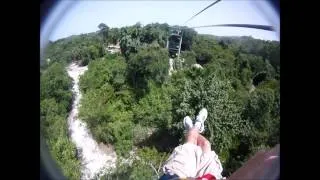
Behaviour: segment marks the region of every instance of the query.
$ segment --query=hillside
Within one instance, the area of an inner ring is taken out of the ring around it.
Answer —
[[[74,98],[72,88],[75,82],[68,75],[67,68],[72,62],[89,69],[79,78],[79,86],[82,96],[79,108],[79,119],[84,122],[98,144],[112,145],[118,158],[116,169],[103,177],[126,179],[150,179],[162,173],[160,168],[165,159],[169,156],[175,146],[183,142],[183,127],[182,120],[184,116],[188,115],[193,119],[202,107],[206,107],[209,113],[206,124],[204,136],[210,140],[213,149],[219,155],[224,171],[224,176],[228,176],[238,168],[252,155],[259,150],[269,148],[280,142],[279,136],[280,114],[280,43],[275,41],[267,41],[259,40],[249,37],[222,37],[199,34],[192,29],[185,29],[183,33],[182,51],[181,56],[184,60],[181,64],[175,58],[174,63],[175,71],[169,76],[169,56],[166,43],[170,28],[168,24],[149,24],[143,27],[139,24],[121,28],[110,28],[102,23],[98,25],[100,31],[87,34],[72,36],[50,43],[46,51],[45,58],[40,70],[41,78],[41,115],[41,132],[46,140],[52,155],[59,165],[66,176],[70,179],[78,179],[83,176],[81,168],[81,154],[72,140],[68,131],[68,115],[71,111]],[[107,45],[120,43],[121,53],[108,54]],[[133,153],[138,157],[130,163],[121,163],[119,159],[128,157]],[[204,69],[191,67],[194,64],[200,64]],[[156,173],[152,167],[157,168]]]

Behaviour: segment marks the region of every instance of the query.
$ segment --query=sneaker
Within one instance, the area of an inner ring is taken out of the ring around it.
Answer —
[[[193,123],[190,117],[189,116],[185,116],[187,117],[184,117],[183,122],[185,130],[188,130],[192,128],[193,127]]]
[[[196,117],[195,124],[194,126],[198,128],[199,132],[199,133],[203,133],[204,131],[204,123],[208,115],[207,109],[206,108],[202,108],[199,112],[199,113]]]

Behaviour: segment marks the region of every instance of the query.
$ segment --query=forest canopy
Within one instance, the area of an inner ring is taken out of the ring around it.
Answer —
[[[228,176],[238,168],[252,155],[259,150],[272,147],[280,142],[280,43],[276,41],[270,41],[260,40],[245,36],[241,37],[222,37],[198,34],[194,29],[185,29],[183,34],[181,58],[182,62],[170,77],[169,72],[169,56],[166,43],[170,28],[169,24],[162,24],[156,23],[143,26],[138,23],[134,25],[120,28],[110,28],[105,24],[101,23],[97,32],[72,36],[52,42],[48,46],[46,50],[45,62],[41,67],[40,93],[41,105],[41,132],[45,138],[51,153],[63,171],[64,175],[71,179],[80,179],[80,161],[77,155],[75,146],[68,137],[67,128],[67,115],[71,108],[72,96],[72,82],[66,71],[66,66],[72,62],[76,62],[83,66],[87,65],[88,69],[80,79],[80,89],[83,94],[79,116],[88,126],[95,139],[99,142],[113,145],[118,156],[128,158],[129,152],[134,151],[140,158],[133,161],[132,165],[118,164],[117,169],[114,173],[106,175],[105,178],[146,179],[154,178],[158,175],[148,164],[159,167],[177,145],[183,142],[183,129],[182,118],[187,115],[194,119],[200,109],[204,107],[208,109],[209,114],[206,122],[205,135],[212,145],[212,149],[218,154],[224,168],[223,175]],[[112,54],[105,49],[111,44],[119,44],[121,49],[120,53]],[[200,64],[203,68],[195,68],[193,64]]]

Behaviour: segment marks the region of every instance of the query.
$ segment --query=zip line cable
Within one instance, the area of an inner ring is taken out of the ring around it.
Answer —
[[[198,13],[194,15],[184,23],[184,25],[189,21],[193,19],[195,17],[201,13],[215,4],[221,1],[222,0],[218,0],[214,2],[199,12]]]
[[[192,27],[190,28],[197,28],[214,27],[222,26],[227,27],[236,27],[249,28],[265,30],[270,31],[276,31],[276,29],[272,26],[264,25],[260,25],[244,24],[220,24],[216,25],[208,25]],[[196,14],[194,15],[184,23],[184,25],[191,20],[201,13],[207,9],[211,7],[215,4],[221,1],[222,0],[217,0],[206,7]],[[185,29],[186,28],[181,28],[181,29]],[[180,28],[178,29],[180,30]]]
[[[222,26],[225,27],[238,27],[249,28],[258,29],[270,31],[275,31],[275,28],[272,26],[264,25],[260,25],[244,24],[218,24],[216,25],[206,25],[202,26],[190,27],[191,28],[197,28],[214,27]]]

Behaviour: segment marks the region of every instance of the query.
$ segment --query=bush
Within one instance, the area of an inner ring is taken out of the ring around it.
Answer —
[[[45,99],[54,98],[57,102],[58,103],[64,105],[67,109],[71,103],[72,98],[72,94],[71,89],[72,83],[71,79],[67,74],[66,70],[65,70],[63,65],[58,63],[54,63],[47,68],[43,73],[40,79],[40,98],[41,100]]]
[[[194,119],[199,110],[204,107],[208,109],[208,117],[206,123],[206,129],[205,134],[209,141],[213,144],[214,148],[217,153],[227,152],[230,147],[231,149],[235,137],[241,134],[245,134],[247,130],[247,124],[241,119],[240,114],[241,112],[235,101],[230,98],[233,90],[230,83],[221,80],[213,74],[207,75],[203,71],[191,69],[185,71],[182,79],[173,79],[173,83],[176,90],[173,94],[172,101],[173,123],[175,123],[179,132],[183,131],[182,118],[188,115]],[[228,154],[220,156],[223,162]]]
[[[147,139],[153,131],[153,128],[151,128],[147,126],[141,126],[140,124],[136,124],[133,129],[133,144],[136,145],[137,145]]]
[[[45,138],[50,152],[53,158],[57,163],[65,176],[69,179],[80,179],[80,162],[77,157],[76,148],[74,144],[68,139],[67,114],[71,106],[71,101],[72,97],[71,88],[72,83],[65,70],[63,65],[55,62],[48,67],[43,73],[40,78],[40,89],[41,93],[40,100],[41,98],[40,107],[40,129],[41,135]]]
[[[168,62],[168,53],[166,49],[145,48],[140,50],[137,54],[133,54],[129,57],[128,64],[128,78],[131,85],[134,89],[140,90],[137,94],[142,95],[148,91],[147,86],[148,88],[148,80],[153,80],[156,84],[161,84],[165,82],[168,76],[168,69],[169,71]]]
[[[184,59],[184,66],[189,67],[192,65],[197,63],[196,58],[196,54],[192,51],[185,51],[181,53],[181,58]]]
[[[48,63],[44,63],[41,67],[41,128],[49,143],[54,148],[53,152],[60,164],[65,170],[70,179],[78,179],[78,165],[71,142],[67,141],[66,117],[71,104],[71,81],[64,69],[65,64],[76,60],[84,65],[88,64],[88,70],[80,79],[80,87],[83,94],[79,115],[85,121],[98,142],[110,143],[114,145],[118,156],[127,157],[130,150],[138,148],[134,151],[139,158],[135,159],[132,165],[118,162],[117,170],[112,174],[104,177],[114,179],[118,178],[145,179],[157,178],[157,173],[162,158],[182,141],[183,135],[183,117],[188,115],[194,118],[200,109],[204,107],[208,108],[209,114],[205,127],[205,135],[212,144],[213,148],[218,154],[224,168],[224,174],[229,175],[242,165],[250,156],[260,149],[271,147],[280,142],[279,135],[280,113],[280,86],[279,43],[259,40],[248,37],[219,37],[208,35],[197,35],[191,28],[183,33],[182,51],[181,57],[185,59],[183,68],[169,77],[168,72],[168,50],[164,48],[169,29],[168,24],[154,24],[142,26],[138,22],[136,25],[108,31],[108,36],[104,40],[115,43],[120,40],[122,56],[111,54],[105,54],[101,39],[97,33],[69,37],[50,44],[47,58],[52,60]],[[188,68],[193,63],[200,63],[204,69]],[[155,172],[150,165],[151,164],[157,169]],[[252,83],[256,85],[254,90]]]
[[[118,57],[114,59],[103,58],[95,61],[92,61],[88,66],[89,71],[86,71],[84,75],[80,77],[80,86],[81,90],[85,93],[88,89],[98,89],[104,85],[106,84],[110,84],[114,89],[119,90],[124,87],[126,79],[126,76],[127,66],[124,59],[120,57],[116,56]]]
[[[171,113],[171,98],[168,93],[167,87],[163,86],[162,87],[158,87],[153,83],[149,83],[149,86],[150,92],[140,99],[138,103],[133,107],[134,117],[134,122],[145,126],[159,128],[167,128],[171,126],[171,120],[172,122]]]
[[[49,144],[52,154],[53,157],[56,161],[66,177],[69,179],[75,179],[73,180],[80,179],[81,172],[80,171],[80,161],[77,159],[76,154],[77,149],[76,149],[75,145],[71,142],[70,141],[66,135],[65,136],[61,136],[54,142],[50,142],[49,140]]]
[[[105,58],[90,62],[88,71],[80,78],[80,87],[84,93],[81,102],[81,106],[79,110],[79,115],[82,120],[86,121],[93,135],[98,142],[109,143],[114,144],[118,155],[126,155],[131,150],[133,145],[132,140],[133,139],[132,130],[133,126],[132,121],[133,115],[131,111],[131,105],[133,102],[133,93],[126,87],[126,80],[127,66],[123,58],[115,56],[115,59],[109,59],[113,56],[108,56]]]
[[[117,154],[126,157],[128,157],[128,153],[131,149],[132,151],[133,144],[133,140],[132,142],[133,136],[133,125],[132,121],[128,120],[124,121],[119,120],[112,123],[109,123],[108,126],[111,130],[111,132],[114,138],[115,148]]]

